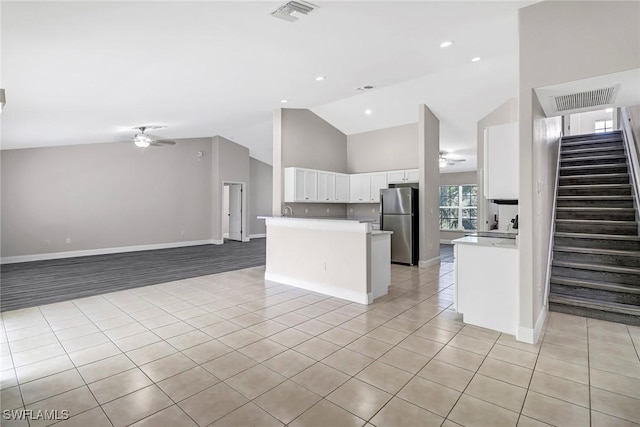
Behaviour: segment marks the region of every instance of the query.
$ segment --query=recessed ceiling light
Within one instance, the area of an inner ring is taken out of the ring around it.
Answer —
[[[282,99],[280,102],[284,104],[288,103],[288,100],[286,99]]]
[[[365,113],[366,115],[370,115],[372,114],[372,110],[368,109],[366,111],[365,109]]]
[[[441,48],[445,48],[450,46],[454,43],[451,41],[445,41],[440,44],[440,45]]]
[[[325,80],[326,77],[324,76],[318,76],[314,79],[317,81],[321,81]]]
[[[475,57],[471,59],[471,62],[477,62],[481,60],[481,57]]]

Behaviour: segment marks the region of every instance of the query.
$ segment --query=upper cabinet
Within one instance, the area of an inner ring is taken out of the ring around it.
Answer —
[[[361,174],[350,174],[350,203],[369,203],[371,196],[371,174],[365,173]]]
[[[350,200],[350,178],[348,174],[335,173],[335,201],[339,203],[348,203]]]
[[[318,202],[318,171],[293,167],[284,169],[284,202]]]
[[[349,185],[350,185],[349,175],[345,174],[292,167],[284,168],[284,202],[288,203],[297,202],[344,203],[348,203],[350,199]]]
[[[519,199],[519,147],[518,122],[501,125],[487,127],[485,130],[485,144],[484,151],[485,155],[484,174],[484,188],[485,198],[490,199]]]
[[[387,188],[387,172],[379,172],[375,173],[370,173],[354,174],[350,175],[350,183],[351,193],[350,202],[353,203],[379,203],[380,199],[380,190],[386,188]]]
[[[417,183],[419,180],[419,173],[418,169],[412,169],[410,170],[401,170],[391,171],[387,172],[387,180],[388,184],[405,183]]]

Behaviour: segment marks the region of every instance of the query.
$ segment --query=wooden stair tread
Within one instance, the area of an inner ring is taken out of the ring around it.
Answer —
[[[640,294],[640,286],[632,285],[628,284],[612,283],[600,281],[586,279],[572,278],[552,275],[551,280],[552,284],[561,285],[580,287],[584,287],[592,289],[608,290],[609,291],[629,293]]]
[[[556,210],[563,211],[570,211],[568,212],[575,211],[582,212],[586,211],[599,212],[631,212],[631,211],[635,212],[635,208],[631,208],[609,207],[557,207]]]
[[[566,223],[564,224],[573,223],[584,224],[605,225],[636,225],[637,223],[636,221],[620,220],[607,220],[585,219],[556,219],[556,223]]]
[[[622,154],[623,155],[607,155],[595,156],[579,157],[565,158],[561,158],[561,162],[581,161],[590,160],[595,160],[618,159],[622,159],[626,160],[626,155]]]
[[[612,164],[604,164],[586,165],[564,166],[560,166],[560,170],[568,170],[589,169],[604,169],[619,168],[622,166],[626,166],[626,163],[614,163]]]
[[[558,200],[613,200],[633,200],[633,196],[628,195],[624,196],[620,195],[605,195],[601,196],[587,195],[576,195],[568,196],[562,195],[564,196],[557,196]]]
[[[591,263],[587,264],[577,262],[569,261],[563,261],[553,260],[552,266],[585,270],[600,271],[614,273],[631,274],[640,276],[640,268],[629,267],[615,266],[600,264],[595,264]]]
[[[595,301],[590,299],[553,294],[549,294],[549,302],[552,303],[568,305],[605,311],[640,316],[640,306],[610,302]]]
[[[560,232],[556,232],[553,234],[557,237],[575,238],[594,239],[616,240],[635,241],[640,241],[640,236],[620,235],[597,234],[589,233],[582,233]]]
[[[560,176],[560,180],[564,180],[571,179],[575,180],[580,179],[593,179],[608,178],[606,177],[613,178],[628,178],[630,174],[626,173],[613,173],[611,174],[592,174],[578,175],[564,176]]]
[[[640,251],[626,250],[613,249],[587,248],[568,246],[554,246],[554,251],[567,252],[578,253],[591,254],[604,255],[625,256],[636,257],[640,258]]]
[[[569,185],[559,185],[558,188],[561,189],[618,189],[622,188],[627,189],[631,189],[631,184],[571,184]]]

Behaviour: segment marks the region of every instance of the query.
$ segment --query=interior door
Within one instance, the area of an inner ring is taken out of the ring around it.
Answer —
[[[229,184],[229,240],[242,241],[242,184]]]

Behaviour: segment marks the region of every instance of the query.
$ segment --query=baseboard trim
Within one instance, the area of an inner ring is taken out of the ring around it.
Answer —
[[[528,328],[519,326],[516,338],[519,342],[520,341],[531,344],[536,344],[539,339],[543,329],[546,318],[548,312],[547,307],[543,307],[540,311],[534,328]]]
[[[436,257],[428,260],[420,260],[418,264],[419,269],[420,268],[426,268],[437,265],[440,265],[441,261],[440,255]]]
[[[219,239],[221,240],[213,240],[209,241],[211,244],[220,245],[224,244],[224,239]]]
[[[7,264],[47,260],[79,257],[86,256],[101,255],[128,252],[132,252],[161,249],[175,248],[211,244],[222,244],[222,241],[208,240],[201,240],[197,241],[192,241],[142,245],[119,247],[104,248],[87,250],[83,250],[59,252],[7,257],[0,258],[0,264]]]
[[[291,286],[339,298],[366,305],[371,303],[373,299],[371,294],[357,292],[325,284],[312,282],[291,278],[287,276],[265,272],[265,280],[277,283]]]
[[[266,238],[266,233],[260,233],[258,234],[250,234],[249,237],[250,239],[259,238]]]

